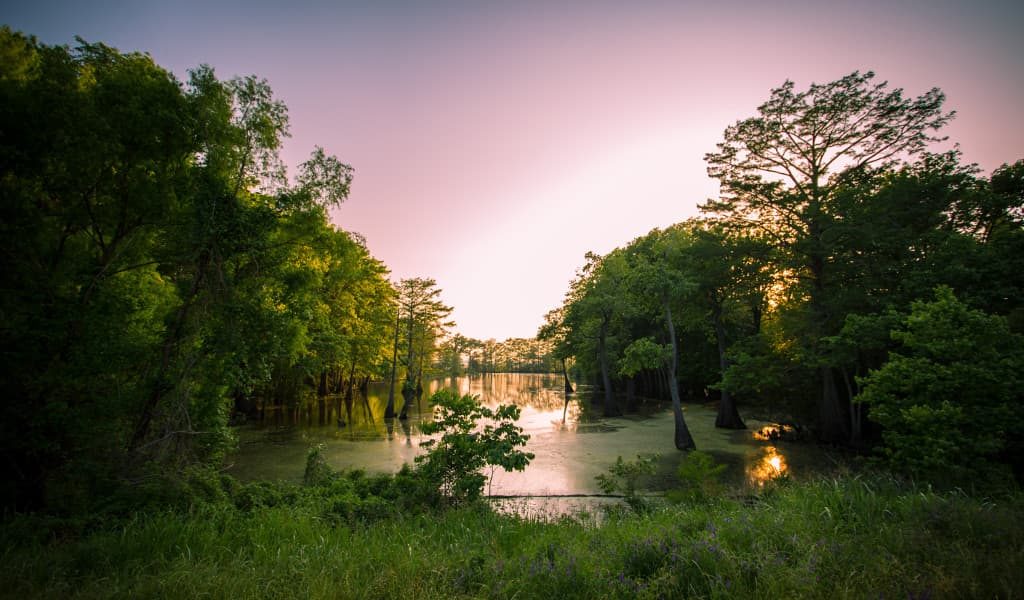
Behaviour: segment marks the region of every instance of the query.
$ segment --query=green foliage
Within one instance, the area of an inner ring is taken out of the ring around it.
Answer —
[[[323,485],[328,483],[334,478],[334,474],[324,458],[323,453],[326,448],[325,444],[319,444],[308,449],[306,465],[304,470],[303,483],[306,485]]]
[[[723,464],[717,464],[710,454],[700,451],[693,451],[688,453],[679,466],[677,473],[681,486],[679,490],[672,490],[665,495],[673,502],[696,502],[707,501],[721,496],[725,490],[719,479],[727,466]]]
[[[661,368],[671,356],[671,349],[655,342],[648,336],[634,341],[625,348],[622,357],[619,361],[619,375],[632,376],[644,370]]]
[[[872,418],[884,427],[882,451],[886,461],[893,469],[916,475],[956,482],[981,481],[987,476],[998,475],[997,465],[1008,463],[1019,469],[1022,455],[1022,430],[1024,423],[1020,413],[1022,374],[1024,370],[1024,337],[1010,332],[1005,318],[986,314],[970,308],[958,300],[948,287],[935,290],[935,301],[913,303],[911,311],[891,335],[899,345],[885,364],[862,379],[863,391],[857,399],[870,407]]]
[[[488,477],[482,472],[485,467],[499,467],[506,471],[523,471],[535,455],[519,450],[529,439],[515,423],[521,412],[515,405],[500,405],[493,410],[480,404],[476,397],[469,395],[461,396],[449,390],[442,390],[432,395],[431,402],[435,407],[435,420],[420,427],[426,435],[441,433],[441,438],[425,441],[421,445],[428,448],[427,454],[416,457],[417,473],[433,484],[449,505],[464,505],[480,498]]]
[[[954,114],[943,109],[944,95],[937,87],[915,98],[876,80],[873,72],[858,72],[801,90],[790,80],[773,90],[754,115],[727,127],[715,151],[705,155],[710,175],[721,182],[721,195],[702,206],[708,216],[658,229],[602,256],[589,252],[560,309],[552,312],[541,334],[555,341],[560,356],[572,357],[584,380],[602,379],[608,408],[616,383],[640,395],[673,395],[677,386],[661,386],[663,364],[671,382],[698,399],[709,390],[720,391],[718,425],[743,426],[733,396],[763,413],[809,425],[823,441],[866,447],[878,441],[880,421],[894,418],[855,401],[867,372],[882,369],[898,341],[888,335],[896,320],[940,284],[954,288],[965,305],[1008,318],[1009,327],[990,334],[1019,333],[1024,322],[1024,228],[1024,160],[1001,166],[986,180],[975,165],[962,164],[959,150],[932,154],[927,149]],[[965,378],[945,391],[932,390],[933,404],[919,403],[902,418],[920,423],[914,430],[933,429],[949,446],[931,456],[929,469],[937,471],[959,449],[953,433],[963,428],[992,431],[990,436],[970,434],[971,454],[1011,464],[1021,473],[1019,443],[988,440],[1017,438],[1018,421],[956,398],[964,385],[1000,395],[984,376],[956,366],[947,376]],[[889,369],[906,386],[930,366],[911,364],[909,356]],[[672,349],[673,358],[662,360],[662,347]],[[924,448],[908,438],[901,445]],[[900,433],[885,427],[891,441]]]
[[[635,461],[624,461],[620,455],[615,464],[610,467],[607,474],[598,474],[596,478],[599,488],[606,494],[622,493],[627,506],[636,513],[648,512],[651,508],[649,501],[637,492],[641,479],[651,475],[655,472],[658,455],[638,455]]]
[[[1024,587],[1024,507],[1020,494],[980,500],[958,493],[944,494],[873,479],[829,480],[790,485],[752,498],[666,507],[640,516],[605,520],[601,526],[570,519],[549,523],[479,510],[459,510],[415,516],[392,513],[366,528],[356,516],[349,522],[341,490],[371,478],[347,473],[338,480],[337,495],[316,487],[260,485],[268,497],[279,496],[283,501],[242,510],[226,505],[201,508],[190,514],[157,512],[86,531],[62,529],[61,537],[37,535],[61,529],[52,519],[25,515],[6,521],[0,531],[0,580],[11,597],[283,597],[326,598],[347,597],[497,598],[864,597],[1015,597]]]
[[[352,169],[318,148],[290,184],[277,153],[288,130],[287,110],[264,81],[252,76],[222,82],[207,65],[191,71],[185,86],[147,56],[80,40],[77,48],[51,47],[5,28],[0,29],[0,122],[5,142],[0,149],[0,287],[11,292],[0,297],[0,342],[6,354],[0,369],[0,393],[11,400],[0,406],[0,447],[12,475],[0,485],[0,505],[82,511],[127,481],[145,481],[160,473],[217,464],[234,441],[227,425],[233,402],[256,397],[275,405],[293,404],[309,391],[305,381],[313,374],[344,372],[350,380],[376,372],[387,344],[395,297],[382,264],[372,258],[358,237],[332,227],[325,211],[346,199],[351,181]]]

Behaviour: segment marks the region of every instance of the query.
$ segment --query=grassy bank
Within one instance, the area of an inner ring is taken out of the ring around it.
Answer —
[[[1014,597],[1024,594],[1024,501],[1019,494],[988,502],[958,494],[938,494],[885,482],[850,479],[770,486],[760,495],[661,508],[644,515],[612,515],[598,527],[592,520],[524,521],[479,507],[407,516],[366,517],[338,511],[339,502],[329,494],[295,491],[276,506],[207,504],[189,511],[148,514],[59,539],[44,535],[27,519],[6,522],[0,573],[0,594],[10,597],[417,598],[698,597]]]

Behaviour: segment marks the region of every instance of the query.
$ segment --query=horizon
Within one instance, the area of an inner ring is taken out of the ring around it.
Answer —
[[[435,278],[461,334],[479,339],[533,338],[547,311],[558,307],[587,250],[603,254],[651,230],[696,216],[698,204],[717,194],[717,183],[706,176],[703,154],[714,150],[726,126],[752,115],[773,89],[791,78],[799,89],[866,69],[912,97],[939,86],[958,117],[939,133],[950,138],[935,150],[960,145],[966,163],[977,163],[985,173],[1024,156],[1024,123],[1017,111],[1024,102],[1024,79],[1011,76],[1024,47],[1014,28],[1024,15],[1024,7],[1008,2],[986,2],[968,9],[953,2],[870,2],[855,8],[794,2],[779,10],[736,1],[698,9],[655,2],[642,8],[605,4],[552,8],[540,4],[488,7],[450,1],[437,7],[323,6],[313,3],[285,11],[266,4],[226,5],[40,2],[11,8],[6,23],[49,44],[74,44],[74,35],[129,51],[142,51],[183,80],[187,69],[210,63],[221,78],[252,74],[265,79],[289,108],[292,134],[281,154],[292,171],[317,144],[355,168],[352,194],[331,216],[337,226],[364,235],[371,253],[391,269],[392,278]],[[732,37],[723,40],[716,31],[727,28]]]

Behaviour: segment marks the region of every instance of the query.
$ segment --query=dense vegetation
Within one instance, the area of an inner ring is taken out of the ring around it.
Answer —
[[[1,596],[36,597],[390,598],[407,595],[422,598],[627,598],[734,597],[739,598],[862,597],[913,598],[1016,597],[1024,587],[1024,509],[1019,500],[994,502],[906,487],[891,482],[852,479],[770,487],[753,496],[671,506],[642,515],[610,516],[600,523],[585,517],[544,522],[497,514],[481,506],[443,512],[398,512],[402,496],[392,498],[379,479],[350,474],[330,484],[298,487],[252,484],[184,513],[155,512],[60,543],[26,543],[0,561]],[[40,529],[40,522],[24,519],[7,528],[21,540]],[[367,492],[382,487],[383,500]]]
[[[859,73],[799,93],[787,82],[751,117],[728,128],[708,171],[722,182],[722,196],[705,204],[706,217],[661,228],[603,256],[591,254],[536,340],[481,341],[450,334],[450,312],[431,278],[392,281],[358,236],[330,223],[327,212],[347,198],[354,170],[318,148],[290,179],[276,153],[289,128],[286,109],[255,76],[223,81],[203,65],[182,83],[143,54],[123,54],[99,43],[55,48],[4,28],[0,32],[0,394],[0,451],[6,476],[0,490],[0,595],[43,596],[562,597],[1014,596],[1024,590],[1024,519],[1011,471],[1021,478],[1024,329],[1024,161],[1001,167],[986,178],[954,152],[929,154],[926,147],[949,118],[938,89],[911,100]],[[233,442],[232,417],[282,415],[325,423],[340,416],[371,377],[391,384],[386,418],[402,418],[433,373],[562,370],[598,385],[603,413],[614,416],[643,395],[672,399],[678,449],[693,450],[682,401],[716,401],[720,428],[743,428],[747,408],[812,427],[824,442],[877,450],[881,473],[796,483],[783,478],[755,491],[723,489],[710,455],[690,451],[665,499],[645,497],[637,488],[651,463],[619,461],[600,484],[627,501],[600,520],[587,515],[548,524],[495,513],[481,502],[488,468],[525,469],[530,461],[515,407],[485,408],[469,397],[435,394],[428,452],[393,476],[336,472],[311,448],[304,485],[241,483],[216,471]],[[971,493],[931,484],[972,484]]]
[[[382,264],[370,256],[360,238],[330,225],[326,211],[347,197],[353,169],[317,148],[290,181],[275,153],[288,130],[287,112],[264,81],[251,77],[220,81],[209,67],[195,68],[184,85],[142,54],[122,54],[101,44],[80,43],[75,49],[45,46],[5,28],[0,33],[3,65],[0,86],[2,253],[2,377],[3,506],[36,507],[72,504],[107,493],[112,485],[144,481],[152,473],[214,462],[230,444],[228,418],[233,410],[298,410],[318,403],[322,420],[326,387],[342,388],[379,371],[389,348],[395,294]]]
[[[603,256],[589,254],[560,307],[540,333],[555,342],[555,355],[574,358],[581,376],[605,388],[604,414],[621,411],[613,391],[624,391],[628,403],[638,394],[671,397],[677,412],[677,448],[694,447],[679,407],[680,399],[718,402],[717,427],[743,428],[742,406],[814,429],[822,441],[857,447],[878,444],[890,467],[917,476],[967,481],[982,473],[1006,481],[1008,467],[1024,474],[1024,421],[1020,415],[1024,308],[1024,228],[1024,161],[1000,167],[986,179],[974,166],[961,164],[959,152],[927,153],[927,145],[953,114],[942,112],[943,95],[937,89],[915,99],[873,81],[873,74],[857,74],[798,93],[790,82],[775,90],[754,116],[729,127],[717,151],[706,155],[710,175],[720,180],[722,196],[703,205],[705,217],[659,229]]]

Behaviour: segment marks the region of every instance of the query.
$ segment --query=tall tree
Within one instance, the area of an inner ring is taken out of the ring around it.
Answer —
[[[403,323],[405,334],[404,345],[406,349],[404,358],[405,368],[405,379],[402,386],[403,404],[400,417],[405,418],[409,407],[414,399],[424,363],[430,357],[422,356],[429,349],[421,344],[417,349],[417,333],[422,341],[425,335],[430,337],[430,349],[434,339],[444,329],[452,325],[446,321],[453,309],[445,305],[438,299],[441,293],[435,280],[426,278],[402,279],[397,286],[398,303],[399,311],[396,323]],[[395,375],[393,370],[391,388],[385,414],[386,419],[395,417],[394,400]],[[394,354],[396,358],[393,369],[397,368],[398,344],[398,337],[396,332]]]
[[[0,406],[0,459],[14,476],[4,484],[2,503],[25,507],[102,495],[114,484],[134,481],[153,464],[168,473],[187,463],[215,461],[230,440],[226,418],[237,394],[265,383],[278,363],[290,368],[313,355],[338,359],[343,341],[331,328],[303,318],[324,307],[318,296],[335,294],[348,278],[347,265],[362,260],[350,237],[327,224],[326,210],[346,198],[352,169],[318,149],[292,185],[284,180],[275,155],[287,130],[286,112],[264,82],[251,77],[222,83],[207,66],[194,70],[185,86],[147,57],[81,41],[75,49],[48,46],[0,27],[0,171],[0,274],[3,360],[0,388],[9,401]]]
[[[560,363],[564,381],[564,392],[567,397],[575,392],[568,374],[567,361],[571,356],[571,352],[567,342],[568,331],[564,317],[564,306],[550,311],[545,316],[545,323],[539,328],[537,336],[539,340],[550,342],[552,346],[551,353]]]
[[[715,427],[734,429],[745,429],[730,388],[721,384],[731,364],[727,351],[738,339],[758,333],[766,304],[768,291],[777,272],[772,263],[771,248],[750,231],[730,230],[713,221],[692,221],[680,225],[688,229],[689,242],[680,248],[676,260],[682,263],[679,267],[689,273],[695,283],[693,301],[703,308],[715,341],[720,375],[720,395]]]
[[[901,89],[890,90],[886,82],[873,83],[874,74],[855,72],[831,83],[813,84],[805,91],[797,91],[790,80],[771,92],[769,99],[758,108],[758,115],[728,126],[716,152],[706,154],[709,175],[720,181],[721,198],[708,201],[702,209],[737,227],[752,227],[772,237],[777,245],[788,253],[795,275],[805,287],[813,323],[805,342],[813,355],[817,355],[820,338],[838,329],[837,315],[830,313],[825,302],[826,288],[836,284],[830,271],[828,216],[833,209],[834,189],[845,179],[872,167],[892,164],[923,152],[929,143],[940,139],[932,135],[954,116],[941,110],[945,95],[936,88],[916,98],[904,98]],[[819,368],[821,391],[818,407],[820,436],[827,441],[847,441],[849,434],[845,408],[838,395],[834,373],[826,363]]]
[[[685,420],[682,408],[677,371],[680,359],[679,342],[676,325],[678,319],[673,310],[673,304],[695,286],[690,274],[678,269],[677,257],[680,250],[680,237],[656,230],[650,234],[633,242],[628,249],[637,258],[633,263],[631,282],[637,304],[650,303],[647,310],[654,315],[660,314],[664,321],[670,351],[666,357],[660,353],[644,338],[634,341],[624,354],[629,358],[631,349],[633,356],[645,357],[640,364],[657,367],[667,364],[667,377],[674,418],[674,444],[678,450],[693,450],[696,446]],[[664,357],[659,360],[659,353]]]
[[[578,359],[595,360],[603,389],[603,411],[606,416],[616,416],[622,414],[615,400],[612,384],[612,368],[619,341],[616,337],[626,308],[627,265],[621,252],[613,252],[603,257],[588,251],[587,262],[570,286],[565,302],[565,322],[570,334],[568,341],[574,349],[574,354]]]

